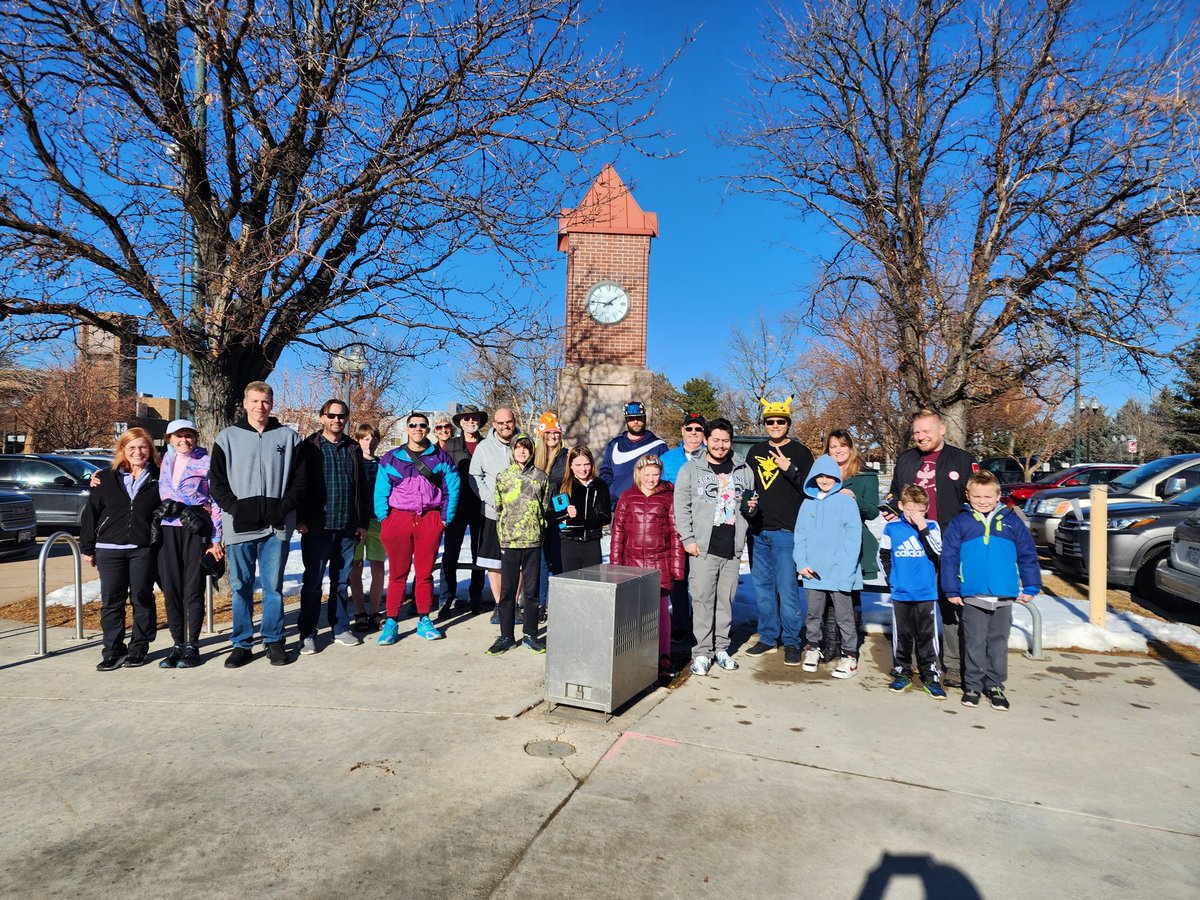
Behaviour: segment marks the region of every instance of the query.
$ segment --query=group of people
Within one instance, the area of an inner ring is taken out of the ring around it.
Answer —
[[[912,687],[914,650],[923,689],[941,700],[948,685],[963,687],[963,703],[1004,708],[1005,651],[1012,601],[1025,602],[1040,588],[1035,554],[1025,525],[999,504],[999,485],[963,451],[945,444],[945,427],[937,413],[925,409],[913,419],[914,447],[899,456],[886,504],[880,504],[878,477],[863,461],[848,430],[831,431],[819,458],[791,436],[791,401],[761,401],[764,439],[742,456],[733,451],[734,429],[728,420],[686,412],[674,449],[647,428],[645,406],[635,400],[624,407],[625,430],[608,442],[599,460],[587,446],[567,447],[556,415],[545,413],[530,434],[518,432],[516,416],[506,407],[487,412],[472,407],[433,424],[423,412],[406,416],[404,442],[378,459],[379,431],[366,423],[347,433],[350,407],[336,398],[321,407],[321,429],[304,438],[274,418],[271,386],[256,381],[244,389],[244,418],[220,433],[209,456],[190,421],[172,421],[161,469],[149,434],[134,428],[119,437],[112,467],[97,477],[83,521],[82,552],[100,570],[104,645],[100,670],[143,665],[156,630],[153,583],[162,585],[174,646],[158,665],[168,668],[195,666],[203,607],[203,576],[228,562],[233,599],[230,669],[252,661],[255,576],[262,587],[261,637],[271,665],[286,665],[282,588],[291,532],[299,532],[304,568],[297,630],[300,655],[318,652],[323,578],[330,576],[325,619],[334,643],[353,646],[377,628],[379,645],[396,644],[410,571],[419,639],[438,640],[445,636],[432,619],[484,611],[484,583],[490,588],[499,635],[486,652],[496,656],[520,644],[543,653],[548,577],[602,563],[602,534],[611,527],[609,562],[660,571],[660,668],[671,673],[671,639],[691,644],[691,672],[739,668],[729,648],[732,605],[747,541],[758,608],[758,641],[744,652],[753,658],[783,648],[783,664],[814,672],[827,660],[836,679],[857,673],[860,592],[883,564],[893,599],[893,692]],[[466,601],[458,597],[460,554],[469,533],[470,573]],[[131,640],[125,645],[126,600],[135,609]],[[435,598],[433,570],[441,546],[440,590]],[[361,582],[367,563],[372,574],[369,594]]]

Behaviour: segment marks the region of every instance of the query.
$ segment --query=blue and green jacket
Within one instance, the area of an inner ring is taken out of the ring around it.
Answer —
[[[940,583],[943,591],[948,597],[979,596],[1014,598],[1023,593],[1032,597],[1041,590],[1041,571],[1035,546],[1027,526],[1015,512],[1001,505],[986,518],[966,504],[945,529],[942,545]]]

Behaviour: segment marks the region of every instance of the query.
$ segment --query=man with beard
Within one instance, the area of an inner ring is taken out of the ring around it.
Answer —
[[[509,409],[501,407],[494,410],[492,430],[474,451],[469,466],[469,485],[481,504],[483,515],[480,538],[477,545],[476,566],[486,571],[493,599],[498,603],[501,593],[501,549],[497,532],[496,477],[510,465],[510,443],[516,431],[515,414]]]
[[[473,564],[468,591],[469,607],[472,614],[482,610],[482,595],[485,573],[478,565],[479,542],[483,525],[483,507],[477,494],[470,487],[470,464],[481,441],[480,430],[488,420],[487,413],[469,405],[452,417],[453,424],[461,430],[461,434],[446,439],[443,448],[455,462],[463,488],[460,489],[457,513],[444,530],[438,617],[440,621],[450,615],[456,599],[457,587],[457,569],[463,540],[469,527],[471,553]]]
[[[648,453],[661,457],[667,450],[666,443],[646,428],[646,411],[643,403],[631,400],[624,408],[626,431],[609,441],[604,452],[599,469],[599,477],[609,487],[611,507],[614,511],[620,496],[633,485],[634,464],[639,457]]]

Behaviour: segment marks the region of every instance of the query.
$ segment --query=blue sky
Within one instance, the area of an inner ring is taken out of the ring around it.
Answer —
[[[610,0],[593,31],[598,44],[623,34],[629,61],[653,68],[695,28],[695,41],[672,69],[670,86],[660,104],[660,128],[673,134],[661,147],[674,153],[669,159],[651,159],[626,150],[616,158],[616,167],[643,209],[659,214],[660,236],[652,244],[651,259],[648,362],[650,369],[665,372],[675,384],[707,371],[720,377],[726,365],[723,345],[731,327],[754,319],[760,311],[772,318],[795,309],[817,270],[814,255],[832,246],[819,221],[798,222],[782,204],[730,192],[723,176],[736,171],[741,160],[735,151],[718,146],[717,133],[747,92],[745,71],[767,4],[755,2],[657,2]],[[1130,395],[1149,398],[1150,386],[1085,371],[1083,394],[1097,396],[1112,411]],[[431,409],[459,400],[443,356],[440,369],[411,371],[414,390]],[[166,354],[141,366],[142,390],[171,397],[174,392],[174,363]],[[542,278],[540,288],[554,317],[562,319],[566,259],[559,254],[555,267]],[[546,247],[553,256],[554,222],[547,224]],[[294,355],[281,363],[288,368],[299,367]]]

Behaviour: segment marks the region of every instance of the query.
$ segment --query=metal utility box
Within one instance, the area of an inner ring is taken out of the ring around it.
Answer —
[[[546,701],[610,713],[658,680],[658,643],[660,595],[660,575],[657,570],[605,564],[581,569],[550,578],[546,666]]]

